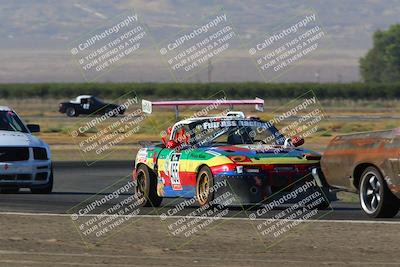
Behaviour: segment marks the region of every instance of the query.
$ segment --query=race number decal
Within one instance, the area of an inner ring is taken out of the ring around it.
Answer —
[[[181,154],[179,153],[175,153],[177,154],[172,154],[171,157],[168,171],[169,171],[170,178],[171,184],[173,190],[182,190],[182,187],[179,176],[179,161]]]

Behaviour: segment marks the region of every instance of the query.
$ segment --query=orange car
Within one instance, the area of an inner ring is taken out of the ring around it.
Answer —
[[[321,168],[326,181],[330,186],[359,193],[362,208],[370,217],[394,217],[398,212],[400,204],[400,128],[391,130],[350,134],[337,136],[331,140],[321,160]]]

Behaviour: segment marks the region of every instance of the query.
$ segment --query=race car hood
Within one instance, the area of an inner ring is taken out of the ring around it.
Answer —
[[[4,147],[5,146],[18,146],[39,147],[46,147],[47,145],[40,139],[36,137],[29,133],[16,132],[10,131],[6,131],[0,130],[0,146]]]
[[[283,156],[291,157],[295,157],[302,158],[308,156],[314,160],[319,160],[321,156],[320,154],[311,150],[297,147],[291,147],[275,146],[255,144],[251,144],[247,145],[236,145],[220,146],[216,147],[208,148],[205,152],[217,153],[226,156],[231,156],[242,155],[246,156],[250,158],[257,157],[285,157]]]

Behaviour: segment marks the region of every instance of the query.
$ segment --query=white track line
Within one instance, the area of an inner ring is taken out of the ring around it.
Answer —
[[[159,255],[155,256],[149,255],[126,255],[104,254],[80,253],[63,253],[41,252],[12,251],[0,250],[0,255],[7,255],[11,256],[14,255],[58,257],[64,257],[77,258],[81,257],[86,258],[95,258],[142,259],[156,259],[161,261],[170,259],[191,260],[191,261],[196,260],[201,261],[201,258],[179,255]],[[273,259],[269,258],[263,259],[245,258],[249,254],[246,254],[238,258],[230,258],[230,263],[239,263],[244,261],[251,262],[258,262],[274,264],[289,263],[295,263],[307,266],[313,263],[341,265],[368,265],[375,266],[382,265],[386,266],[390,265],[399,266],[399,262],[395,262],[391,261],[387,262],[379,261],[373,262],[369,261],[365,262],[357,261],[339,261],[325,260],[321,257],[310,260],[291,260],[286,258],[284,259]],[[55,263],[52,261],[37,261],[31,260],[27,261],[22,259],[18,260],[4,260],[0,259],[0,263],[11,263],[27,264],[29,263],[34,264]],[[65,262],[57,261],[57,264],[63,265],[82,266],[109,266],[109,264],[97,263],[69,262]],[[206,260],[213,263],[227,260],[223,257],[211,257]],[[115,264],[114,262],[113,266],[132,266],[132,264]],[[199,266],[210,266],[208,262],[207,265],[200,264]]]
[[[322,220],[303,220],[303,222],[312,222],[333,223],[331,222],[338,223],[349,223],[370,224],[396,224],[394,225],[400,224],[400,220],[398,221],[391,221],[369,220],[328,220],[324,219]],[[0,212],[0,215],[26,216],[36,216],[41,217],[39,216],[58,217],[71,217],[70,214],[35,213],[21,212]],[[259,218],[252,220],[248,218],[238,217],[220,217],[215,220],[233,220],[260,221],[264,221],[268,219],[274,221],[280,219]],[[192,216],[179,216],[173,215],[175,216],[168,216],[164,219],[177,219],[182,218],[195,219],[195,218],[207,220],[212,217]],[[132,216],[116,215],[119,217],[144,218],[160,218],[160,215],[138,215]],[[90,215],[82,215],[78,217],[95,217],[101,214],[92,214]],[[297,220],[286,220],[289,221],[299,221]],[[105,217],[109,215],[103,215]]]

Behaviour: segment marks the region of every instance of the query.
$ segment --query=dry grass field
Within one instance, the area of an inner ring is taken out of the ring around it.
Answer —
[[[322,152],[332,137],[338,134],[366,131],[390,129],[400,126],[400,121],[398,117],[400,113],[400,101],[370,101],[324,100],[319,103],[326,115],[324,119],[318,123],[318,131],[306,138],[306,147]],[[37,135],[51,145],[54,160],[82,160],[82,155],[79,143],[119,120],[122,117],[109,119],[100,125],[73,139],[71,133],[81,125],[93,119],[93,117],[81,116],[74,118],[70,118],[58,112],[58,103],[67,99],[2,99],[0,104],[10,106],[22,116],[27,123],[35,123],[40,124],[42,131]],[[160,132],[173,125],[175,121],[175,112],[170,108],[156,110],[140,124],[138,131],[122,139],[105,157],[110,160],[127,159],[133,159],[136,151],[139,146],[138,142],[142,140],[160,140]],[[281,100],[266,100],[264,113],[255,113],[251,108],[243,108],[249,114],[255,114],[263,119],[269,119],[290,101],[283,99]],[[189,117],[202,108],[196,109],[181,109],[180,118]],[[96,160],[101,157],[89,153],[85,156],[85,160]],[[108,98],[104,101],[113,101]],[[278,126],[283,128],[283,124]],[[141,107],[138,105],[135,109]]]

